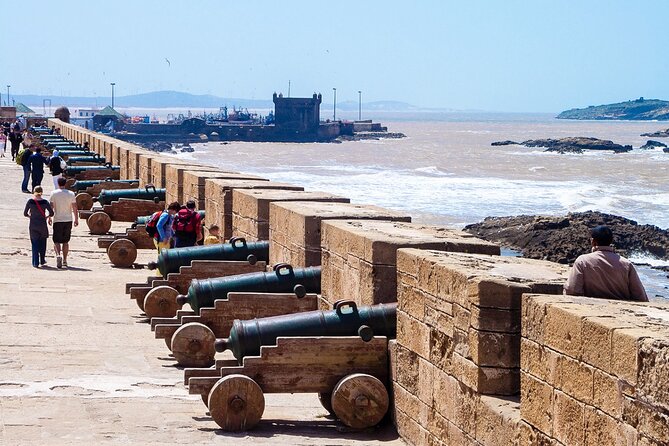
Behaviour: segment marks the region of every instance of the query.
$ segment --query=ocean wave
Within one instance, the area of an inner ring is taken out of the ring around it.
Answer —
[[[453,176],[454,174],[440,170],[437,166],[428,166],[424,167],[421,167],[413,169],[414,172],[417,172],[431,176]]]

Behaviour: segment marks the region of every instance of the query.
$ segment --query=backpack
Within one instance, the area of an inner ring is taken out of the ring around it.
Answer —
[[[185,208],[179,210],[174,219],[173,228],[177,237],[191,236],[196,234],[197,218],[197,213],[189,209]]]
[[[156,211],[147,222],[145,227],[146,231],[150,237],[155,238],[158,234],[157,224],[164,211]]]
[[[15,158],[15,160],[18,165],[23,165],[22,161],[23,159],[24,154],[26,153],[26,149],[25,148],[21,148],[23,149],[19,150]]]

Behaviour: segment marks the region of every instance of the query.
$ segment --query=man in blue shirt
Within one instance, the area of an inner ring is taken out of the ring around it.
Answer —
[[[48,162],[47,158],[43,157],[41,153],[42,148],[38,146],[34,149],[35,153],[30,156],[28,160],[29,165],[32,176],[32,185],[33,191],[36,186],[40,186],[44,175],[44,167]]]

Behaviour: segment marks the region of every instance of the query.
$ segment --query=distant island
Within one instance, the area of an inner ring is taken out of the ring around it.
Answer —
[[[588,120],[669,120],[669,101],[665,101],[656,99],[645,99],[642,97],[636,100],[612,104],[595,106],[590,106],[586,108],[576,109],[572,109],[564,111],[557,116],[558,119]]]

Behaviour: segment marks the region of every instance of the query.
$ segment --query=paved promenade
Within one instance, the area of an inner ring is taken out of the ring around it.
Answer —
[[[28,220],[21,215],[28,195],[20,192],[21,170],[10,158],[0,158],[0,173],[5,191],[0,199],[0,397],[0,445],[183,444],[247,444],[300,445],[403,444],[391,426],[360,432],[350,432],[328,417],[314,395],[267,395],[265,415],[258,428],[247,433],[229,434],[219,431],[198,396],[189,396],[183,382],[183,373],[174,364],[162,340],[156,340],[136,305],[124,292],[125,282],[141,281],[150,273],[146,270],[129,270],[112,268],[103,250],[97,247],[96,239],[88,234],[85,222],[74,230],[68,270],[56,270],[52,241],[48,244],[47,267],[38,269],[31,268]],[[51,191],[51,176],[46,172],[43,183],[46,199]],[[141,250],[138,262],[147,262],[154,254]],[[129,224],[115,224],[112,230],[120,231]]]

